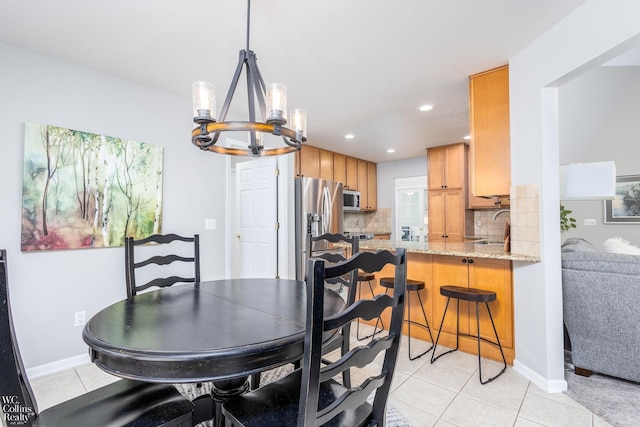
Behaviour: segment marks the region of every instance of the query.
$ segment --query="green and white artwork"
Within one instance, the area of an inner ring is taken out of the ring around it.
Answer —
[[[155,145],[48,125],[25,123],[25,134],[21,247],[23,251],[33,251],[123,246],[125,235],[140,238],[161,232],[162,212],[163,148]]]

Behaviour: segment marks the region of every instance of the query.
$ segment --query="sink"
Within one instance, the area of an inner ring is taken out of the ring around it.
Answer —
[[[492,245],[496,245],[496,246],[500,245],[500,246],[504,245],[504,241],[498,240],[488,240],[484,239],[482,240],[478,240],[474,242],[475,244]]]

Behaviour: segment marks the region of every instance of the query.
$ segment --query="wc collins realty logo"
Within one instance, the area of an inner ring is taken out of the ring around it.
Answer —
[[[24,406],[17,395],[1,395],[0,397],[2,405],[2,411],[4,419],[7,423],[10,426],[27,424],[29,419],[35,415],[35,412],[32,407]]]

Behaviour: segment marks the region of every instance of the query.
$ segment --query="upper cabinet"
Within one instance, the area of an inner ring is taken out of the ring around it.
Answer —
[[[346,187],[346,156],[343,154],[333,153],[333,181],[342,182]]]
[[[464,185],[466,176],[465,171],[466,167],[465,156],[465,149],[464,144],[458,144],[436,147],[428,149],[428,164],[427,168],[428,176],[428,190],[453,189],[462,189]]]
[[[343,182],[344,188],[354,190],[358,190],[358,170],[357,165],[358,159],[348,156],[346,158],[346,181]]]
[[[375,211],[377,208],[377,169],[376,164],[363,160],[357,159],[358,189],[361,195],[360,201],[362,211]]]
[[[508,205],[511,182],[510,175],[510,130],[509,107],[509,70],[507,65],[470,76],[470,152],[469,202],[471,208],[480,207],[496,207]]]
[[[324,150],[320,149],[319,152],[319,177],[322,179],[332,181],[334,180],[334,153]]]
[[[302,146],[301,150],[298,151],[295,158],[296,162],[295,168],[297,176],[303,176],[320,178],[320,149],[310,146]]]
[[[463,242],[466,235],[470,234],[473,222],[472,213],[467,207],[467,155],[468,147],[464,142],[451,145],[427,148],[428,197],[428,241],[433,242]]]
[[[343,188],[361,191],[361,211],[375,211],[377,207],[377,167],[374,163],[311,146],[303,145],[300,151],[295,152],[295,175],[335,181],[343,183]]]

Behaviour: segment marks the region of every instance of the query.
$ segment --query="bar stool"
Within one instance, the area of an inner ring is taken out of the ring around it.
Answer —
[[[433,344],[425,351],[415,356],[411,357],[411,324],[427,329],[432,344],[434,342],[427,318],[423,303],[419,291],[425,288],[425,282],[409,279],[407,279],[406,291],[407,299],[407,304],[408,317],[404,320],[408,325],[408,334],[409,342],[408,340],[409,360],[414,360],[422,356],[431,350],[434,346]],[[411,292],[415,292],[417,294],[424,320],[424,324],[411,320]],[[385,294],[389,292],[387,291],[394,288],[394,277],[385,277],[380,279],[380,285],[385,287]]]
[[[359,271],[357,280],[358,282],[358,299],[362,298],[361,297],[361,293],[363,282],[368,282],[368,285],[372,298],[375,294],[371,282],[375,280],[375,275],[370,273]],[[360,337],[359,330],[360,321],[361,320],[357,319],[356,324],[356,336],[357,340],[362,340],[375,337],[376,334],[384,330],[384,324],[382,321],[381,317],[378,317],[373,333],[363,337]],[[378,323],[381,323],[381,327],[378,331]]]
[[[460,336],[472,337],[477,339],[478,349],[479,379],[481,384],[485,384],[492,381],[506,371],[507,364],[498,336],[488,303],[496,300],[496,292],[474,288],[444,285],[440,287],[440,294],[447,297],[447,301],[440,326],[434,346],[434,350],[431,357],[431,364],[440,357],[451,352],[458,350],[459,340]],[[457,299],[456,332],[456,347],[435,357],[437,345],[447,312],[448,306],[451,298]],[[482,376],[481,352],[481,340],[499,348],[503,361],[503,369],[497,374],[483,382]],[[477,335],[459,333],[459,324],[460,300],[475,302],[476,308]],[[479,309],[478,304],[483,301],[487,308],[496,339],[495,342],[480,336],[480,332]]]

